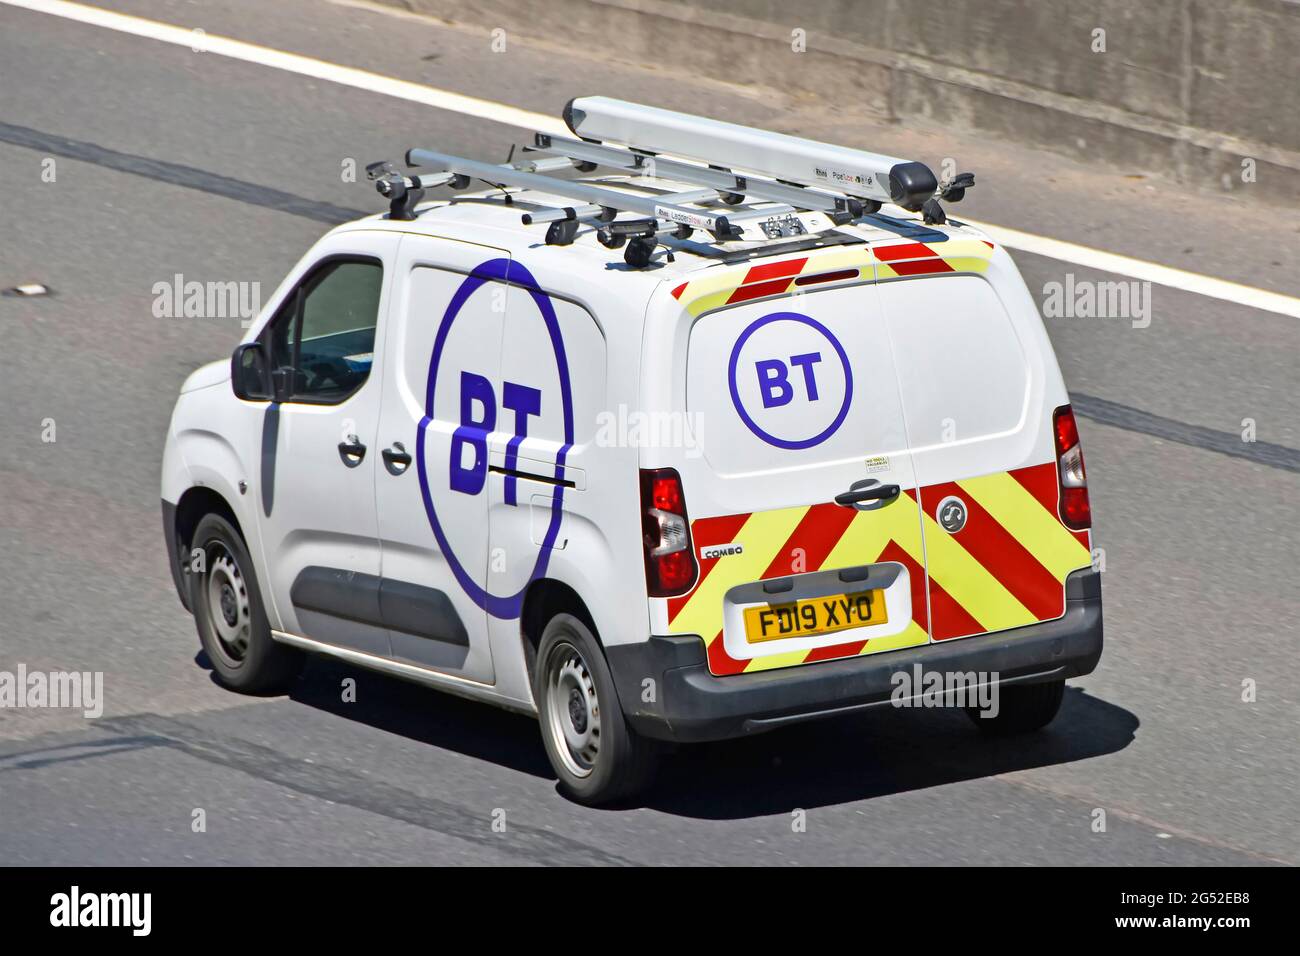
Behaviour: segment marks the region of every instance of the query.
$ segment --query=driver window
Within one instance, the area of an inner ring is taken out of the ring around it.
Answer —
[[[313,273],[295,292],[270,330],[270,346],[273,368],[290,374],[291,400],[330,404],[341,402],[361,387],[370,374],[382,281],[382,267],[377,261],[339,260]]]

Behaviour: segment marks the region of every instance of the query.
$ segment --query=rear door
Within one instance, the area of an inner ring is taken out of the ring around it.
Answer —
[[[798,665],[921,644],[928,642],[920,515],[893,350],[876,287],[857,279],[871,269],[843,271],[797,295],[746,303],[745,284],[723,299],[736,303],[700,312],[688,325],[684,407],[697,441],[678,458],[700,573],[692,592],[663,602],[668,633],[699,634],[707,644],[710,670],[719,675]],[[750,268],[751,292],[761,294],[806,268],[804,259]],[[690,286],[675,292],[689,313],[693,309]],[[835,497],[850,493],[864,499],[855,505],[836,504]]]
[[[926,549],[932,637],[939,641],[998,631],[1058,618],[1065,612],[1065,580],[1071,571],[1091,565],[1089,532],[1068,530],[1059,518],[1056,455],[1052,434],[1054,409],[1068,400],[1051,348],[1032,303],[1004,255],[991,264],[989,275],[946,275],[879,284],[879,295],[898,359],[898,378],[918,482]]]

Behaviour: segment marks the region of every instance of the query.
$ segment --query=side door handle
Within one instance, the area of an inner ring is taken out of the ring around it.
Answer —
[[[358,466],[364,458],[367,450],[366,446],[362,444],[355,434],[348,434],[345,440],[337,445],[340,457],[345,466],[352,468]]]
[[[865,503],[877,501],[882,503],[875,507],[882,507],[899,496],[901,492],[900,486],[896,484],[881,485],[876,479],[863,479],[852,484],[849,490],[836,495],[834,500],[836,504],[861,510],[868,510]]]
[[[405,472],[412,462],[412,457],[405,449],[401,442],[394,442],[392,446],[381,451],[382,458],[388,471],[395,476],[399,476]]]

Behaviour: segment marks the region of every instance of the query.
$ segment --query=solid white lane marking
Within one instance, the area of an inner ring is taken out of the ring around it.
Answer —
[[[1035,254],[1087,268],[1118,274],[1257,309],[1300,318],[1300,298],[1177,268],[965,218],[959,214],[953,217],[986,232],[991,240],[1008,248]]]
[[[503,104],[374,73],[205,32],[200,28],[187,28],[62,0],[0,0],[4,4],[183,47],[199,52],[231,58],[488,120],[555,134],[572,135],[559,117],[549,117]]]
[[[561,119],[487,100],[226,37],[204,33],[198,28],[187,28],[63,0],[0,0],[3,4],[281,70],[508,125],[560,135],[571,135]],[[988,234],[991,240],[1009,249],[1028,252],[1086,268],[1117,274],[1260,310],[1300,318],[1300,298],[1126,256],[956,216]]]

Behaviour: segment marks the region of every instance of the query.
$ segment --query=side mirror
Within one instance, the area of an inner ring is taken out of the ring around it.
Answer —
[[[247,401],[271,401],[274,393],[266,353],[262,344],[258,342],[240,344],[232,354],[231,365],[231,380],[233,393],[240,399]]]

